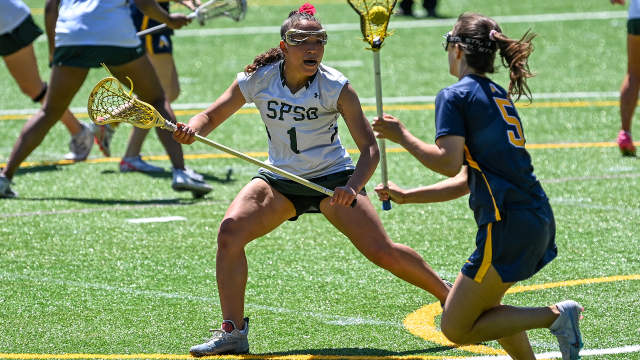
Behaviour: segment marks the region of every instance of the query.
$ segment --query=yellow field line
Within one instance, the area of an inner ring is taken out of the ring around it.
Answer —
[[[527,144],[526,149],[552,149],[575,148],[606,147],[615,147],[618,145],[614,142],[596,142],[592,143],[558,143],[536,144]],[[235,158],[231,154],[222,153],[208,154],[185,154],[183,158],[191,160],[208,159]],[[61,160],[57,161],[23,162],[20,167],[41,166],[50,166],[74,164],[73,160]],[[110,157],[106,158],[88,159],[83,162],[90,163],[111,163],[120,162],[122,158]],[[143,156],[143,160],[169,160],[168,155],[158,155],[156,156]],[[268,152],[247,152],[246,155],[253,157],[268,157]],[[405,148],[387,148],[386,153],[398,153],[407,152]],[[358,153],[359,149],[346,149],[350,153]],[[0,163],[0,168],[6,166],[6,163]],[[640,146],[640,142],[635,142],[635,146]]]
[[[417,355],[407,356],[342,356],[320,355],[234,355],[212,356],[201,357],[197,359],[224,359],[247,360],[253,359],[262,360],[339,360],[343,359],[350,360],[425,360],[464,359],[469,357],[449,356],[421,356]],[[0,353],[0,358],[5,359],[196,359],[189,355],[159,354],[4,354]]]
[[[445,346],[455,347],[461,350],[488,355],[506,355],[507,353],[501,349],[496,349],[482,345],[458,346],[447,339],[442,332],[440,332],[436,326],[435,317],[443,312],[439,302],[436,302],[425,306],[406,317],[404,321],[405,326],[409,332],[430,342],[436,343]],[[626,275],[586,279],[573,280],[560,282],[523,286],[517,286],[508,290],[506,294],[561,287],[621,281],[636,280],[640,280],[640,274]]]
[[[572,102],[547,102],[527,104],[516,104],[516,107],[524,109],[533,108],[566,108],[585,107],[611,107],[620,105],[620,101],[576,101]],[[435,104],[420,104],[418,105],[388,105],[384,106],[385,111],[412,111],[435,110]],[[0,115],[0,120],[25,120],[30,118],[33,114],[10,114],[6,115]],[[199,109],[193,110],[178,110],[174,111],[176,116],[181,116],[196,115],[204,110]],[[259,114],[258,109],[240,109],[236,114]],[[375,111],[377,106],[362,106],[363,111]],[[76,116],[80,118],[88,118],[88,113],[77,113]]]

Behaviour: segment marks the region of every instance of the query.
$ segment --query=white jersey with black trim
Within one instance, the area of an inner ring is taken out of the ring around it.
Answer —
[[[14,30],[27,19],[30,14],[30,8],[21,0],[0,0],[0,35],[6,34],[11,32]]]
[[[631,0],[631,2],[629,8],[629,19],[640,19],[640,0]]]
[[[341,171],[355,168],[348,153],[341,143],[338,133],[338,121],[340,114],[337,109],[338,98],[348,79],[335,69],[320,64],[317,72],[303,88],[293,95],[284,82],[283,72],[284,60],[260,68],[249,76],[239,72],[237,78],[240,89],[247,103],[254,103],[259,110],[266,127],[269,140],[269,158],[265,163],[307,179],[318,177]],[[270,173],[277,178],[284,179],[281,175]],[[270,172],[261,168],[260,172]]]
[[[113,46],[130,48],[140,46],[140,40],[136,35],[136,31],[131,16],[128,0],[62,0],[56,25],[55,47],[68,46]]]

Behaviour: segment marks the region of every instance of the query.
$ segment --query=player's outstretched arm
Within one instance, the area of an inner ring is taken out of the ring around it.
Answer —
[[[426,203],[443,202],[453,200],[463,196],[470,192],[467,180],[467,166],[463,166],[461,172],[454,177],[449,178],[435,184],[418,188],[406,190],[402,189],[390,181],[386,189],[380,183],[375,189],[381,201],[390,200],[398,204],[417,203]]]
[[[45,4],[44,13],[45,29],[47,37],[48,42],[49,54],[49,62],[53,62],[53,55],[55,47],[55,31],[56,23],[58,18],[59,10],[60,0],[46,0]]]
[[[237,79],[208,109],[201,113],[196,115],[189,120],[188,124],[181,123],[177,123],[177,130],[174,131],[173,138],[177,141],[183,144],[192,144],[195,140],[195,135],[206,136],[241,108],[246,102],[244,96],[240,90]]]
[[[377,138],[384,138],[399,144],[405,148],[425,166],[434,171],[449,177],[454,177],[459,173],[463,163],[464,147],[465,138],[458,136],[445,136],[438,138],[435,145],[425,143],[410,133],[400,121],[400,120],[391,115],[385,114],[382,119],[375,117],[372,125]]]
[[[362,110],[357,94],[351,85],[347,83],[342,90],[337,103],[338,110],[346,123],[350,133],[360,152],[360,156],[357,162],[355,170],[353,174],[345,186],[336,188],[331,201],[332,204],[336,203],[346,206],[350,206],[357,193],[362,189],[374,173],[380,159],[379,149],[375,137],[367,119]]]
[[[170,14],[163,9],[157,2],[156,0],[134,0],[136,6],[139,10],[150,18],[161,23],[166,23],[168,28],[174,29],[178,29],[191,22],[191,19],[181,13],[176,13]]]

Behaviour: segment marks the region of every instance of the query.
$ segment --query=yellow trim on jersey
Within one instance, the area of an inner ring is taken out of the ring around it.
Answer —
[[[501,219],[500,214],[490,187],[489,183],[484,174],[477,163],[472,158],[468,149],[466,145],[465,145],[464,149],[465,153],[465,157],[470,166],[475,169],[479,171],[483,177],[487,186],[489,192],[491,196],[494,207],[495,213],[496,221],[500,221]]]
[[[485,244],[483,259],[482,263],[474,279],[475,282],[481,283],[488,270],[491,265],[492,261],[492,233],[491,235],[492,227],[492,223],[489,223],[487,229],[487,235],[486,239]]]
[[[489,85],[492,91],[492,92],[496,92],[500,94],[502,94],[500,90],[496,88],[496,86],[494,84],[490,83]]]
[[[150,34],[149,34],[144,36],[144,41],[146,49],[148,54],[154,54],[153,45],[152,35]],[[148,29],[149,23],[150,18],[144,14],[143,18],[140,31],[146,30]]]

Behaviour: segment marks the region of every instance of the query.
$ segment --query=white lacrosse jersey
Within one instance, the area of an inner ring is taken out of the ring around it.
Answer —
[[[629,8],[629,19],[640,19],[640,0],[631,0],[631,2]]]
[[[132,21],[128,0],[61,0],[58,19],[56,24],[55,47],[68,46],[114,46],[132,48],[140,45],[140,40],[136,35],[136,30]]]
[[[341,171],[355,168],[348,153],[341,143],[338,131],[338,120],[340,115],[337,109],[338,98],[348,79],[335,69],[320,64],[317,72],[302,89],[293,95],[285,84],[283,74],[284,60],[260,68],[249,76],[239,72],[237,78],[240,89],[247,103],[255,103],[266,126],[269,146],[269,156],[265,163],[307,179],[318,177]],[[285,178],[262,168],[259,172],[270,172],[275,178],[283,179]]]
[[[7,34],[15,29],[27,19],[30,14],[30,8],[21,0],[0,0],[0,35]]]

